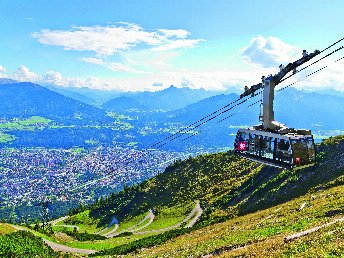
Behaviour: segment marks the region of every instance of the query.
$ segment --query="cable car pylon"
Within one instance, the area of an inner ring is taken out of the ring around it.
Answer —
[[[289,72],[296,73],[298,67],[307,62],[322,52],[316,49],[313,53],[309,54],[304,50],[301,58],[294,62],[290,63],[286,66],[280,65],[280,71],[276,75],[262,76],[262,82],[250,87],[245,86],[245,92],[239,96],[242,98],[251,95],[253,96],[258,89],[263,89],[261,112],[259,116],[259,120],[261,124],[245,129],[239,129],[234,144],[234,153],[240,156],[269,165],[283,168],[292,169],[302,168],[315,165],[316,160],[314,139],[311,130],[290,128],[285,125],[275,121],[273,106],[275,88]]]

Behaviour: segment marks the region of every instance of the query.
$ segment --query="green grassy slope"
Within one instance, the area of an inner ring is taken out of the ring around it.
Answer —
[[[253,244],[240,250],[230,251],[223,253],[218,257],[246,257],[250,256],[257,257],[325,257],[343,257],[344,247],[343,248],[344,230],[344,223],[343,222],[324,228],[318,231],[298,239],[290,243],[285,243],[282,236],[273,237],[265,241]]]
[[[260,210],[267,209],[305,195],[310,191],[317,191],[329,184],[333,187],[337,185],[342,185],[344,170],[344,160],[343,153],[344,141],[343,137],[336,137],[317,146],[318,156],[318,163],[315,167],[294,171],[288,171],[270,167],[265,167],[246,160],[222,153],[201,156],[181,162],[169,167],[166,172],[138,186],[129,188],[124,192],[115,195],[104,201],[107,205],[92,206],[93,212],[102,207],[103,212],[109,207],[118,211],[125,210],[130,217],[130,208],[139,207],[145,201],[147,207],[154,207],[153,205],[159,203],[155,196],[159,196],[161,204],[172,206],[193,199],[200,199],[204,213],[196,228],[223,221],[228,221],[232,218],[237,218]],[[125,195],[129,197],[124,204],[120,199],[115,198],[122,194],[123,200]],[[142,242],[126,243],[132,246]],[[251,241],[249,235],[243,240]],[[207,231],[203,231],[201,235],[207,235]],[[121,247],[116,249],[129,250]],[[175,248],[182,249],[182,245]]]
[[[48,246],[43,242],[42,238],[34,236],[32,233],[25,231],[16,231],[18,232],[7,233],[9,234],[0,235],[0,257],[16,257],[20,258],[43,257],[62,257],[56,252],[55,252]]]
[[[293,200],[271,208],[231,219],[227,221],[202,228],[173,239],[161,245],[151,248],[142,250],[129,255],[131,257],[199,257],[209,254],[220,254],[224,257],[249,257],[253,256],[264,257],[276,257],[298,255],[301,257],[316,257],[315,253],[322,254],[321,256],[338,257],[336,255],[344,253],[344,243],[340,236],[343,236],[343,221],[335,224],[328,228],[324,228],[320,231],[308,235],[289,243],[284,243],[284,237],[305,230],[327,223],[344,216],[344,176],[341,180],[342,185],[329,188],[297,198]],[[303,203],[307,203],[304,208],[300,209]],[[241,249],[237,248],[247,246]]]
[[[95,231],[105,227],[114,215],[120,223],[120,232],[142,220],[150,208],[154,210],[155,220],[147,229],[152,230],[172,225],[183,218],[199,200],[204,211],[200,220],[192,229],[177,229],[173,231],[116,237],[112,239],[83,242],[73,241],[66,244],[72,246],[100,250],[109,249],[102,254],[121,254],[157,245],[148,251],[163,257],[175,257],[194,256],[218,252],[224,255],[232,248],[244,245],[258,246],[264,241],[275,239],[282,246],[279,250],[281,255],[288,252],[292,253],[300,247],[284,246],[280,242],[286,235],[324,223],[343,214],[344,136],[339,136],[325,141],[317,147],[317,165],[303,170],[290,171],[269,167],[240,158],[230,153],[221,153],[204,155],[177,162],[167,168],[165,172],[138,185],[127,187],[123,190],[97,202],[92,206],[79,208],[64,224],[74,223],[84,230]],[[152,257],[144,250],[140,253],[140,257]],[[306,207],[299,212],[300,205],[305,202]]]
[[[159,215],[164,209],[180,205],[188,206],[200,199],[203,204],[213,199],[225,195],[237,185],[248,179],[250,175],[254,174],[261,170],[262,166],[252,162],[224,153],[217,153],[219,154],[205,155],[177,162],[167,168],[165,172],[157,176],[138,185],[127,187],[121,192],[112,194],[109,198],[97,202],[89,208],[90,210],[89,215],[95,219],[101,218],[104,225],[115,215],[120,222],[126,219],[145,213],[150,209],[154,209],[154,214]]]
[[[320,184],[328,182],[343,174],[344,170],[344,160],[343,156],[344,142],[343,137],[336,137],[331,140],[326,140],[317,147],[317,159],[318,164],[314,167],[295,171],[289,171],[261,165],[238,157],[232,154],[220,153],[200,156],[177,162],[167,168],[165,172],[138,185],[126,187],[124,191],[113,194],[104,200],[99,201],[89,208],[89,216],[99,225],[105,225],[114,215],[121,222],[146,212],[150,209],[154,209],[154,214],[158,216],[164,209],[178,205],[189,205],[197,200],[201,200],[201,205],[205,210],[205,215],[203,220],[214,221],[252,212],[279,204],[305,194],[310,189]]]
[[[17,231],[17,230],[8,224],[4,223],[0,223],[0,235],[11,233]]]

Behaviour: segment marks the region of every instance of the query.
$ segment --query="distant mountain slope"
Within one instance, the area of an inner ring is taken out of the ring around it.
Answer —
[[[325,94],[320,94],[315,92],[303,91],[290,88],[275,95],[275,101],[276,105],[275,112],[275,116],[276,120],[287,124],[287,126],[293,127],[317,129],[332,129],[330,130],[339,129],[344,130],[344,98],[337,96]]]
[[[239,98],[239,95],[233,93],[228,95],[223,94],[210,97],[202,100],[196,103],[189,105],[182,109],[175,111],[171,112],[174,121],[189,122],[197,121],[198,120],[213,113],[215,111],[220,109],[222,110],[214,115],[219,114],[224,111],[232,107],[232,105],[225,108],[223,107],[231,103]],[[229,119],[230,123],[235,125],[250,124],[255,123],[257,120],[259,109],[257,107],[250,109],[245,108],[248,104],[243,103],[240,107],[240,109],[244,108],[244,111],[233,117]],[[233,113],[238,111],[238,108],[235,108],[219,116],[218,120],[223,118]]]
[[[321,94],[330,95],[331,95],[339,97],[344,97],[344,91],[334,90],[336,89],[330,88],[325,88],[323,89],[316,89],[311,91],[314,92]]]
[[[113,99],[103,104],[102,107],[106,109],[111,110],[118,112],[138,111],[138,112],[142,111],[146,111],[150,109],[148,106],[150,104],[146,104],[127,96],[122,96]]]
[[[91,105],[92,105],[96,104],[96,100],[92,99],[92,98],[78,92],[66,89],[62,87],[53,86],[49,85],[50,86],[43,86],[45,87],[52,91],[56,92],[62,95],[75,100]]]
[[[10,84],[19,83],[16,81],[11,79],[5,78],[0,78],[0,84]]]
[[[25,118],[33,116],[39,116],[52,119],[56,121],[62,121],[68,124],[73,120],[85,123],[92,121],[103,121],[109,119],[105,117],[105,111],[61,95],[55,92],[49,90],[39,85],[31,83],[23,82],[24,83],[4,84],[0,85],[0,100],[1,106],[0,113],[0,117],[5,118]]]
[[[99,107],[104,103],[114,98],[115,97],[120,96],[120,92],[116,90],[108,90],[96,89],[85,87],[65,87],[53,85],[44,85],[44,86],[53,91],[55,91],[61,94],[74,99],[81,101],[85,103],[94,105],[98,107]]]
[[[317,92],[302,91],[290,88],[276,94],[274,105],[275,119],[279,122],[286,124],[288,127],[299,128],[303,128],[315,130],[344,130],[344,98],[336,96],[316,93]],[[236,94],[230,94],[228,95],[219,95],[211,97],[190,105],[182,109],[175,111],[169,113],[171,120],[189,124],[227,105],[240,97]],[[235,115],[219,124],[216,124],[216,130],[223,130],[231,125],[253,125],[258,124],[259,104],[254,105],[250,108],[247,108],[248,105],[258,100],[258,96],[230,110],[213,121],[219,120],[235,113]],[[206,124],[213,129],[214,121]],[[221,112],[231,107],[231,105],[221,110]]]
[[[213,92],[202,89],[178,88],[171,86],[170,87],[161,91],[151,92],[129,93],[124,93],[120,95],[132,100],[125,108],[121,106],[122,101],[121,97],[115,98],[105,103],[102,107],[116,111],[124,110],[129,107],[129,108],[136,109],[139,107],[144,108],[144,111],[150,111],[163,109],[164,110],[176,110],[184,107],[188,105],[196,102],[202,99],[218,94],[217,92]]]

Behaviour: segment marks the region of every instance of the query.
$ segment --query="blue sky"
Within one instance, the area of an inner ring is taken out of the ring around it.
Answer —
[[[178,87],[187,86],[194,88],[221,89],[231,86],[241,87],[246,84],[255,83],[261,75],[277,71],[278,64],[293,61],[300,56],[301,49],[314,50],[323,48],[344,36],[344,0],[320,1],[244,1],[101,1],[36,1],[0,0],[0,77],[7,77],[23,81],[31,81],[43,84],[54,84],[62,86],[88,87],[129,91],[162,89],[172,84]],[[307,87],[330,87],[344,90],[344,82],[341,63],[324,74],[303,84]]]

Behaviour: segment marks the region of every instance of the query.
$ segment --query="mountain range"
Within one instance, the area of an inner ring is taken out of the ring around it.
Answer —
[[[14,118],[28,118],[32,116],[39,116],[51,119],[68,124],[78,121],[78,122],[82,121],[86,123],[91,121],[94,122],[104,122],[105,115],[105,111],[79,101],[64,96],[55,92],[49,90],[39,85],[27,82],[21,82],[23,83],[0,84],[0,100],[1,106],[0,113],[0,117],[9,119]]]
[[[83,146],[90,138],[99,143],[112,144],[113,134],[114,129],[118,140],[130,139],[124,135],[130,135],[131,142],[137,142],[138,146],[144,148],[205,117],[202,121],[203,125],[193,130],[191,126],[187,135],[198,132],[200,134],[184,142],[174,141],[162,148],[176,149],[196,146],[208,149],[232,146],[237,127],[247,127],[258,123],[259,103],[249,108],[246,107],[260,98],[258,97],[249,100],[241,105],[234,107],[230,106],[223,108],[240,97],[237,93],[221,94],[201,89],[177,88],[172,86],[164,90],[155,92],[128,93],[118,96],[99,107],[84,103],[93,100],[84,95],[59,88],[60,94],[34,83],[20,83],[2,78],[0,82],[0,99],[2,106],[0,113],[0,117],[7,122],[12,119],[25,119],[36,116],[51,120],[60,127],[61,133],[66,136],[62,146]],[[276,120],[293,128],[311,129],[318,139],[344,132],[344,98],[333,95],[299,90],[289,88],[284,91],[275,95],[275,116]],[[53,131],[50,127],[43,130],[13,130],[8,126],[2,126],[1,131],[10,135],[15,135],[17,139],[10,142],[15,147],[23,140],[40,138],[48,140],[56,131],[56,125]],[[217,110],[221,110],[213,115],[220,115],[214,119],[210,115]],[[75,127],[69,129],[65,126],[78,126],[77,132]],[[19,146],[24,146],[29,143],[26,141]],[[39,146],[45,146],[43,139]],[[29,146],[35,146],[36,142],[32,142]],[[220,122],[220,120],[229,116],[231,117]],[[49,133],[49,137],[41,137]],[[0,144],[6,147],[6,142]],[[80,135],[79,139],[75,135]]]
[[[174,86],[171,86],[168,88],[160,91],[152,92],[124,93],[120,96],[109,101],[103,104],[103,108],[119,112],[138,111],[154,111],[161,110],[168,111],[180,109],[197,102],[208,97],[213,96],[219,93],[214,91],[209,91],[202,89],[178,88]]]
[[[293,88],[289,88],[284,91],[275,95],[274,106],[275,120],[285,124],[290,127],[297,128],[305,128],[320,129],[322,128],[334,130],[339,129],[344,127],[344,98],[337,96],[299,90]],[[235,93],[227,95],[218,95],[205,99],[174,112],[173,120],[185,122],[199,119],[219,109],[240,98]],[[259,95],[238,107],[231,110],[221,115],[221,119],[233,113],[238,112],[238,114],[225,121],[224,124],[241,125],[251,125],[258,124],[259,103],[249,108],[246,107],[254,102],[259,100]],[[231,107],[223,108],[219,113],[224,111]],[[234,104],[241,103],[239,101]]]
[[[277,257],[290,256],[313,257],[320,253],[330,257],[338,257],[344,252],[342,243],[344,162],[343,156],[344,136],[339,136],[323,140],[317,147],[317,164],[313,167],[290,171],[264,165],[236,156],[232,151],[207,154],[176,161],[155,177],[136,184],[123,184],[123,190],[99,199],[89,206],[81,205],[66,216],[52,222],[49,230],[42,228],[39,223],[32,225],[39,216],[27,220],[30,209],[37,213],[36,207],[2,207],[0,219],[19,223],[18,214],[25,218],[26,225],[16,226],[0,223],[0,256],[10,254],[15,257],[24,253],[34,256],[57,257],[57,253],[45,244],[78,252],[88,252],[91,256],[166,257],[206,257],[220,255],[227,257],[273,256]],[[204,126],[197,128],[190,127],[189,135],[199,130],[201,134],[185,142],[179,141],[181,147],[203,147],[207,148],[231,146],[238,127],[256,124],[260,105],[245,108],[257,99],[250,100],[230,110],[223,107],[239,98],[237,94],[206,95],[202,90],[198,92],[197,98],[193,98],[188,90],[172,87],[160,92],[131,94],[115,98],[117,107],[112,106],[97,108],[50,90],[37,84],[4,81],[0,86],[0,140],[5,141],[3,135],[14,135],[8,146],[21,147],[33,146],[58,147],[82,146],[91,140],[98,145],[105,143],[112,144],[127,138],[140,143],[142,148],[167,136],[196,120],[203,119]],[[277,120],[291,127],[311,129],[317,133],[327,132],[331,135],[344,130],[344,98],[332,95],[301,91],[291,88],[275,96],[275,115]],[[55,210],[61,212],[61,203],[53,204],[51,209],[53,218]],[[216,119],[208,115],[219,109],[224,113]],[[221,123],[217,121],[231,114],[237,114]],[[184,94],[185,99],[173,104],[172,99],[183,99]],[[94,189],[101,189],[105,185],[97,184]],[[25,232],[13,232],[19,229]]]

